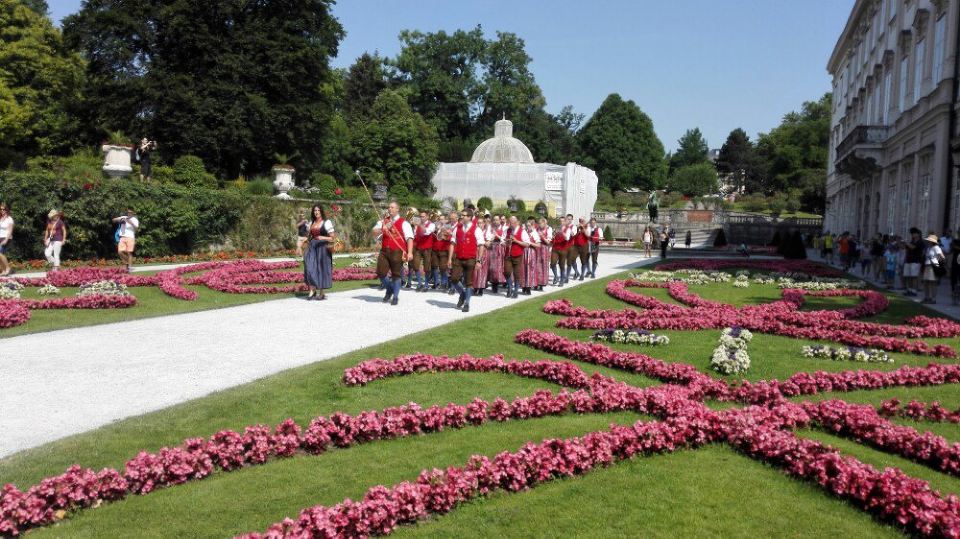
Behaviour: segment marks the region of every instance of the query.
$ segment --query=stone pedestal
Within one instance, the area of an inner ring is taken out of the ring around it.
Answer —
[[[273,184],[279,193],[275,196],[282,199],[289,198],[288,191],[295,186],[293,178],[294,170],[292,167],[274,167],[272,171],[275,177]]]
[[[107,144],[102,146],[102,151],[104,154],[104,164],[102,168],[105,173],[112,178],[116,178],[128,176],[132,173],[132,168],[131,164],[132,158],[132,148],[127,146],[111,145]]]

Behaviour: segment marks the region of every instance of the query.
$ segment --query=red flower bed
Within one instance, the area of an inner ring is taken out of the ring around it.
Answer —
[[[876,412],[885,417],[899,417],[922,421],[941,422],[960,423],[960,409],[952,411],[944,407],[938,402],[924,403],[919,401],[913,400],[901,407],[901,402],[896,398],[881,402]]]

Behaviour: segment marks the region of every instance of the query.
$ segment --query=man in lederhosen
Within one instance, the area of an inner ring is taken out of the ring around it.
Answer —
[[[520,224],[516,216],[510,216],[510,227],[508,231],[504,264],[504,271],[507,281],[507,298],[518,298],[520,280],[524,275],[524,266],[523,261],[524,249],[533,245],[531,236]]]
[[[451,270],[450,280],[452,288],[459,293],[457,308],[462,308],[462,312],[469,312],[469,306],[472,293],[474,270],[478,260],[482,257],[485,249],[485,235],[474,219],[472,210],[463,210],[460,222],[453,232],[448,253],[448,259]]]
[[[399,215],[399,205],[395,202],[390,202],[388,209],[388,216],[377,224],[373,230],[373,234],[380,234],[381,240],[381,250],[378,256],[377,265],[377,275],[387,292],[382,302],[397,305],[402,279],[402,271],[404,263],[412,259],[414,233],[410,224]],[[386,276],[390,273],[390,279]]]
[[[558,229],[554,231],[552,242],[551,265],[551,269],[554,278],[553,285],[562,287],[567,281],[567,254],[568,244],[571,239],[569,229],[564,218],[560,218]],[[559,276],[556,270],[559,265]]]
[[[602,231],[595,218],[591,218],[587,229],[589,254],[591,264],[589,274],[592,279],[596,277],[595,273],[597,266],[598,255],[600,248],[600,243],[602,239]]]
[[[437,289],[446,290],[449,285],[448,260],[448,249],[450,244],[451,230],[451,226],[446,215],[441,214],[439,218],[440,222],[436,229],[433,242],[433,282],[432,289]]]
[[[420,223],[416,228],[414,242],[415,247],[412,265],[412,270],[416,275],[411,280],[415,277],[418,285],[416,289],[417,292],[425,292],[427,289],[427,280],[432,271],[434,234],[436,228],[429,218],[429,214],[425,211],[420,211]]]

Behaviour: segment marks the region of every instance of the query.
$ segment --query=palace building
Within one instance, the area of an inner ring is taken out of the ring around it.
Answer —
[[[519,140],[512,135],[513,125],[509,120],[503,119],[496,122],[494,137],[483,142],[475,149],[470,162],[454,163],[440,163],[432,181],[435,191],[434,198],[441,200],[450,197],[458,201],[469,199],[475,203],[481,197],[490,197],[495,206],[506,206],[511,198],[524,201],[525,208],[532,211],[541,200],[546,206],[550,216],[570,213],[577,217],[589,218],[597,199],[598,177],[592,169],[571,162],[564,165],[535,162],[530,150]]]
[[[824,229],[836,233],[848,231],[863,237],[877,233],[905,235],[914,225],[924,231],[956,230],[960,222],[960,189],[956,167],[960,164],[960,141],[957,118],[958,17],[960,13],[960,0],[857,0],[826,67],[833,78],[833,103],[827,177]]]

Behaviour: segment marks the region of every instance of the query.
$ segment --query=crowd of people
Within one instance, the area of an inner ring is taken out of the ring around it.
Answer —
[[[919,297],[922,293],[922,303],[935,304],[940,283],[943,278],[949,276],[953,305],[960,304],[960,230],[956,235],[946,232],[939,236],[932,231],[924,236],[920,229],[912,227],[907,237],[879,234],[869,238],[859,238],[847,231],[835,236],[828,231],[813,238],[813,246],[828,264],[837,265],[851,273],[859,272],[862,276],[881,282],[889,289],[901,290],[907,297]]]

